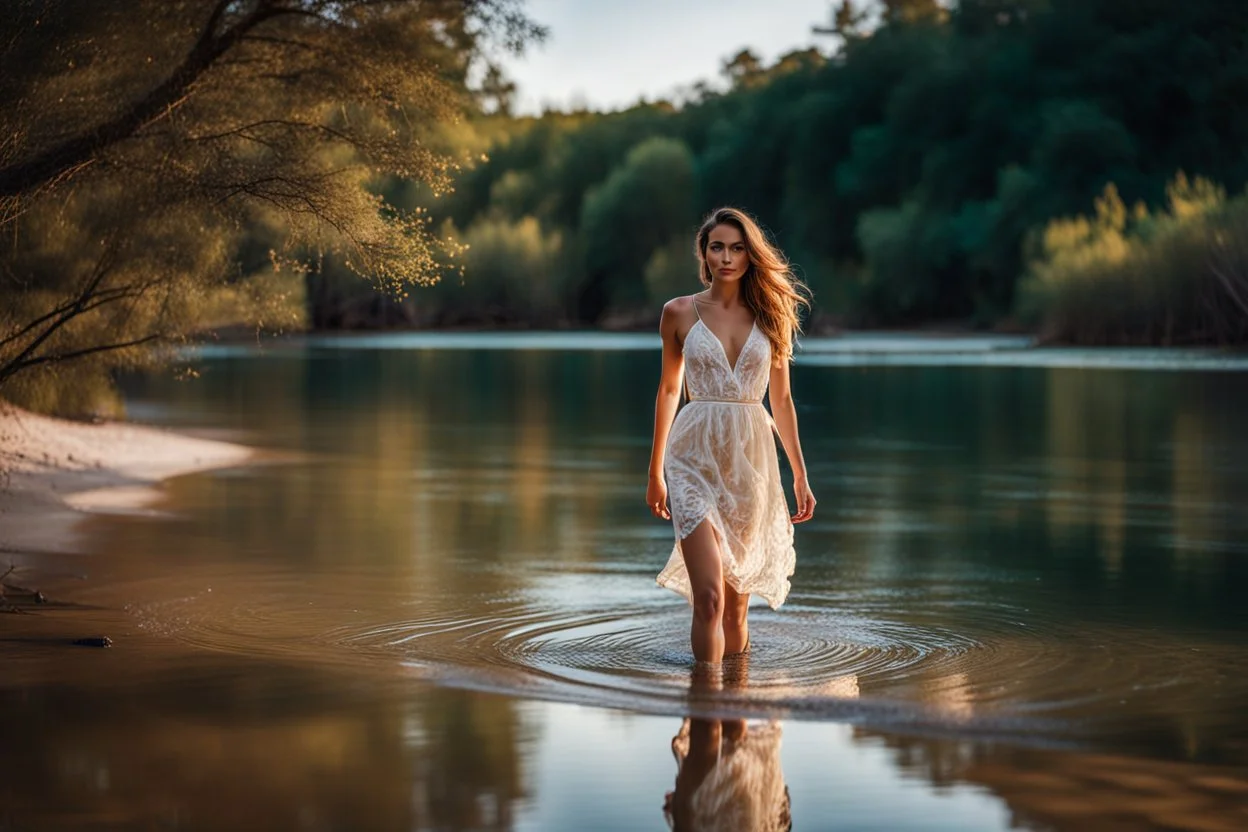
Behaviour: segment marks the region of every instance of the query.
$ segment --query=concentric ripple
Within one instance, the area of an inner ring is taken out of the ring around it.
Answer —
[[[1147,716],[1187,695],[1196,710],[1211,687],[1243,685],[1244,651],[1212,644],[1197,648],[1156,632],[1108,624],[1077,629],[958,586],[955,610],[928,586],[925,600],[896,587],[885,592],[865,586],[796,597],[780,611],[752,609],[749,661],[726,662],[721,676],[691,687],[688,606],[632,571],[590,569],[559,574],[531,570],[512,574],[501,589],[462,596],[404,587],[382,574],[306,576],[278,570],[192,575],[185,593],[133,605],[130,610],[145,628],[209,650],[352,665],[417,677],[435,684],[665,714],[707,711],[954,727],[958,730],[1061,735],[1064,725]],[[131,597],[145,593],[132,584]]]

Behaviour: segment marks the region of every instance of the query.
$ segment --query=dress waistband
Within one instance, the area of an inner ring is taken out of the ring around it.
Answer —
[[[690,403],[703,402],[707,402],[724,404],[747,405],[762,405],[762,400],[754,400],[719,398],[713,397],[697,397],[690,399]]]

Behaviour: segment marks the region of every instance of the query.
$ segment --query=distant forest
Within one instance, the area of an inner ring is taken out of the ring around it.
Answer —
[[[0,25],[0,397],[39,411],[98,415],[119,412],[114,372],[177,362],[177,346],[223,333],[397,327],[653,328],[664,300],[699,289],[691,237],[702,216],[727,203],[758,217],[815,294],[807,333],[850,327],[943,327],[1024,330],[1050,342],[1089,344],[1248,344],[1248,1],[1232,0],[841,0],[818,25],[827,45],[764,63],[747,49],[724,59],[723,77],[619,112],[510,113],[515,87],[497,67],[498,54],[521,52],[547,35],[519,0],[136,0],[23,0]]]
[[[1248,178],[1248,3],[1235,0],[964,0],[950,8],[933,0],[891,0],[868,9],[844,2],[834,10],[828,49],[792,52],[768,67],[747,50],[726,61],[727,90],[701,85],[680,102],[650,101],[619,112],[548,112],[537,118],[508,116],[512,88],[495,72],[481,91],[483,113],[441,135],[442,142],[479,154],[457,177],[453,192],[434,199],[426,189],[391,180],[385,194],[396,204],[428,210],[434,230],[468,248],[437,284],[397,301],[341,274],[332,262],[309,280],[309,311],[314,327],[505,325],[543,327],[650,327],[664,299],[698,289],[691,236],[701,216],[718,204],[740,205],[760,219],[815,293],[812,327],[921,325],[1042,326],[1063,290],[1019,291],[1030,281],[1080,277],[1054,271],[1062,241],[1088,255],[1110,231],[1121,239],[1116,253],[1065,258],[1122,270],[1124,251],[1157,237],[1158,217],[1183,225],[1184,189],[1205,188],[1202,216],[1236,214],[1243,234],[1242,193]],[[1174,341],[1243,339],[1247,308],[1213,337],[1208,321],[1192,320],[1186,334],[1118,322],[1074,341]],[[1207,286],[1188,289],[1189,301],[1151,295],[1148,303],[1214,305],[1235,318],[1234,298]],[[1240,249],[1224,252],[1232,281],[1245,279]],[[1100,207],[1108,193],[1125,207],[1118,226]],[[1180,272],[1208,271],[1199,244]],[[1166,309],[1132,309],[1122,315],[1165,315]]]

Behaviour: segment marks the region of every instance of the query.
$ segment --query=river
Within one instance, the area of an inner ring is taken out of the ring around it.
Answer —
[[[691,683],[686,603],[653,583],[672,546],[671,526],[650,516],[643,502],[658,366],[657,339],[646,334],[432,334],[306,338],[260,347],[207,347],[185,359],[195,372],[126,379],[131,418],[277,451],[257,465],[172,479],[155,507],[86,520],[93,550],[74,601],[114,636],[113,650],[26,655],[0,690],[6,749],[0,829],[107,827],[202,829],[663,829],[680,812],[719,818],[716,828],[873,829],[1248,829],[1248,358],[1211,352],[1032,350],[1021,339],[875,336],[808,340],[791,374],[817,513],[796,531],[798,566],[787,604],[751,609],[752,655],[715,686]],[[708,769],[678,783],[677,762]]]

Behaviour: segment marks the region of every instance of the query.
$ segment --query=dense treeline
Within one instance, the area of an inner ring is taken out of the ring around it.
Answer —
[[[514,89],[487,56],[542,36],[515,0],[188,0],[104,4],[83,0],[20,0],[0,26],[0,395],[43,410],[98,412],[113,368],[146,364],[161,348],[230,324],[332,328],[393,325],[651,326],[663,299],[696,288],[690,237],[701,215],[725,202],[745,207],[769,227],[816,293],[814,325],[911,325],[933,321],[1030,326],[1056,339],[1090,342],[1234,342],[1248,337],[1248,90],[1248,4],[1237,0],[841,0],[827,51],[794,52],[767,67],[745,50],[726,63],[727,89],[698,85],[676,102],[643,103],[620,113],[556,112],[521,119],[507,115]],[[1123,209],[1083,219],[1109,184]]]
[[[1087,213],[1109,182],[1126,204],[1162,205],[1176,172],[1207,178],[1238,194],[1248,177],[1248,4],[1233,0],[963,0],[950,10],[929,0],[891,0],[869,29],[848,3],[835,15],[839,45],[830,59],[815,51],[792,53],[768,68],[746,51],[725,65],[732,87],[720,93],[703,86],[682,103],[656,102],[613,113],[551,112],[537,118],[484,118],[472,123],[489,158],[459,176],[453,193],[435,201],[410,188],[402,198],[429,208],[444,233],[468,245],[464,273],[387,308],[390,318],[423,324],[506,322],[534,325],[649,325],[662,299],[697,287],[690,239],[701,213],[718,204],[742,205],[769,227],[816,293],[816,322],[895,326],[947,320],[986,325],[1016,320],[1019,281],[1045,257],[1044,228],[1051,220]],[[312,318],[322,326],[376,322],[377,308],[350,321],[340,313],[331,267],[321,279]]]

